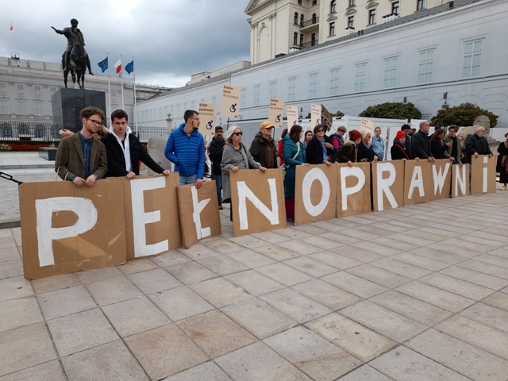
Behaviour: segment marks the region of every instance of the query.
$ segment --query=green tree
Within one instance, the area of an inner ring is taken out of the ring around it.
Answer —
[[[471,103],[464,103],[458,106],[439,110],[436,116],[431,119],[431,125],[436,126],[438,125],[443,126],[453,125],[464,126],[472,126],[474,121],[478,116],[483,115],[487,116],[490,121],[490,127],[496,127],[498,116]]]
[[[386,103],[370,106],[358,115],[361,117],[382,118],[395,119],[420,119],[422,116],[421,112],[415,107],[413,103],[405,103],[390,102]]]

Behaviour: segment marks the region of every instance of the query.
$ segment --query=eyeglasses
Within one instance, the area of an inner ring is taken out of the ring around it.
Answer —
[[[93,125],[98,126],[100,125],[102,121],[97,121],[90,118],[86,120],[88,120],[88,121],[92,122]]]
[[[274,127],[272,126],[270,127],[263,128],[266,129],[274,129]]]
[[[243,132],[235,132],[234,135],[238,136],[242,136],[243,134]]]
[[[193,117],[191,118],[188,119],[199,120],[200,120],[200,118]]]
[[[324,129],[319,129],[315,132],[324,132]]]

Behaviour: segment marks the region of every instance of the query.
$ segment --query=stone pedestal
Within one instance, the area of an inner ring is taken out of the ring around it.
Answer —
[[[63,88],[60,89],[52,95],[52,100],[53,120],[58,127],[68,129],[74,132],[81,130],[82,124],[80,117],[80,112],[84,107],[93,106],[101,108],[107,116],[105,92],[92,90]]]

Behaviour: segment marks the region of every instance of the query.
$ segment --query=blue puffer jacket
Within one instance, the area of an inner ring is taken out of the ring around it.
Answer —
[[[197,174],[197,178],[203,179],[205,158],[205,153],[204,140],[202,135],[196,128],[188,137],[184,130],[185,123],[182,123],[178,129],[172,131],[169,136],[165,150],[165,156],[175,164],[175,172],[179,172],[180,175],[185,176],[191,176]]]

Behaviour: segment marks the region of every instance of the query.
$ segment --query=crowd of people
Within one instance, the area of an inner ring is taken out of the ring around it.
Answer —
[[[214,136],[209,146],[209,157],[211,161],[211,176],[216,182],[219,209],[223,209],[222,203],[231,203],[230,174],[239,170],[281,168],[284,172],[284,191],[287,220],[294,220],[295,177],[297,165],[347,163],[348,167],[358,162],[373,162],[386,160],[385,144],[380,126],[374,129],[374,135],[353,129],[348,132],[344,126],[338,126],[336,133],[326,135],[330,128],[325,125],[317,125],[310,131],[304,131],[301,125],[295,125],[282,131],[280,142],[275,144],[274,127],[270,122],[262,122],[249,148],[242,141],[243,131],[235,124],[225,131],[221,126],[216,126]],[[128,125],[128,114],[122,110],[115,110],[111,115],[111,128],[103,129],[104,111],[95,107],[86,107],[81,111],[82,129],[76,134],[70,133],[60,142],[55,163],[55,170],[62,179],[71,181],[78,186],[93,186],[97,179],[124,176],[131,179],[139,174],[139,161],[158,173],[169,175],[170,171],[159,166],[150,156]],[[484,127],[477,127],[475,133],[466,138],[458,132],[458,126],[449,126],[447,130],[438,129],[429,137],[429,122],[421,121],[418,132],[405,123],[397,133],[390,151],[392,160],[427,160],[432,163],[437,159],[448,159],[454,164],[471,163],[471,158],[480,155],[493,156],[484,134]],[[175,166],[175,172],[179,173],[179,185],[194,184],[198,190],[203,182],[205,162],[205,142],[202,134],[198,131],[200,122],[199,113],[193,110],[185,110],[183,123],[169,135],[164,154]],[[506,190],[508,179],[508,132],[498,149],[499,155],[497,168],[501,175],[500,181]]]

